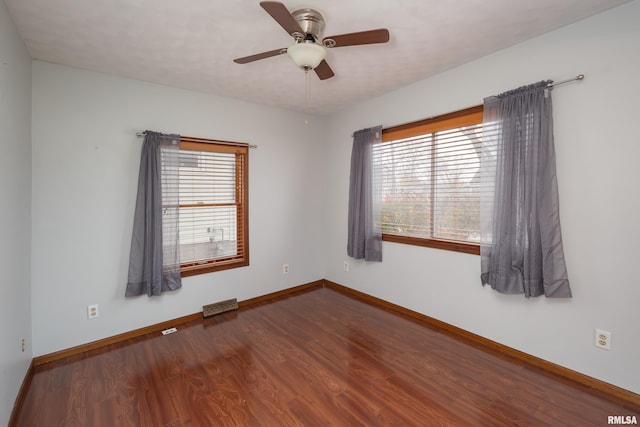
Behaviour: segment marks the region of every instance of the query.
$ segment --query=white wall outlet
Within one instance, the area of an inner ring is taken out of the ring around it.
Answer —
[[[99,304],[93,304],[95,305],[91,305],[87,306],[87,317],[88,319],[92,319],[97,317],[99,316],[98,305]]]
[[[594,343],[596,347],[606,350],[611,350],[611,332],[597,329],[595,331],[595,341]]]
[[[288,274],[289,272],[289,264],[283,264],[282,271],[283,274]]]
[[[349,263],[346,261],[344,261],[343,268],[344,271],[347,272],[349,271]]]

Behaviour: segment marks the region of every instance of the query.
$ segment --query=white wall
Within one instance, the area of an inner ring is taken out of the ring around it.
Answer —
[[[525,352],[640,394],[640,336],[639,332],[640,282],[638,271],[640,230],[638,226],[640,169],[640,143],[637,129],[640,93],[640,24],[640,0],[457,68],[349,109],[330,118],[326,161],[327,195],[324,214],[326,275],[328,279],[425,314]],[[557,165],[565,252],[574,299],[563,301],[502,295],[479,284],[479,256],[390,243],[383,243],[383,264],[352,261],[350,272],[342,271],[346,255],[348,184],[352,131],[376,125],[391,126],[437,115],[480,104],[484,97],[548,78],[560,80],[580,74],[587,75],[584,81],[560,86],[553,91]],[[612,331],[612,351],[604,351],[593,347],[595,327]]]
[[[32,271],[34,356],[38,356],[189,314],[202,311],[202,305],[234,297],[243,300],[323,278],[321,221],[324,178],[321,164],[325,119],[314,119],[306,126],[303,115],[218,97],[34,61],[33,70],[33,247]],[[198,137],[248,142],[260,146],[249,155],[250,266],[183,279],[183,289],[158,297],[124,298],[141,143],[134,133],[146,129]],[[99,318],[87,320],[86,306],[99,303]],[[282,263],[290,263],[290,274],[282,275]]]
[[[11,152],[0,157],[0,197],[12,203],[0,211],[0,266],[6,275],[1,284],[0,319],[16,327],[4,328],[0,358],[0,412],[11,406],[31,356],[42,355],[198,311],[202,305],[231,297],[243,300],[324,277],[409,308],[566,367],[640,393],[640,342],[637,331],[640,288],[634,267],[638,260],[640,232],[634,220],[640,207],[635,186],[640,177],[636,163],[640,149],[634,126],[640,90],[638,81],[640,34],[640,0],[351,108],[329,118],[313,118],[307,127],[301,114],[35,61],[32,65],[32,147],[29,143],[29,60],[4,10],[0,6],[0,123],[2,148]],[[378,124],[390,126],[480,104],[483,97],[546,78],[563,79],[579,73],[587,75],[583,82],[564,85],[554,91],[557,159],[565,249],[574,299],[563,301],[506,296],[479,285],[479,257],[384,242],[384,263],[375,265],[351,260],[351,272],[341,271],[346,258],[346,223],[351,132]],[[155,298],[124,298],[131,228],[141,141],[134,132],[146,129],[259,144],[250,154],[250,219],[251,263],[249,267],[187,278],[181,290]],[[613,351],[607,352],[593,348],[593,329],[597,327],[613,332]],[[34,347],[21,354],[19,340],[29,336],[32,323]],[[100,318],[86,321],[86,305],[100,304]],[[29,265],[29,212],[32,206],[31,271]],[[289,262],[292,273],[283,277],[280,267]],[[28,159],[32,149],[33,175]],[[32,179],[32,200],[27,197]]]
[[[0,2],[0,196],[1,203],[0,216],[0,270],[2,274],[0,281],[0,364],[0,426],[7,423],[18,391],[31,360],[30,246],[31,166],[31,60],[11,21],[4,2]],[[27,346],[23,352],[20,345],[23,338]]]

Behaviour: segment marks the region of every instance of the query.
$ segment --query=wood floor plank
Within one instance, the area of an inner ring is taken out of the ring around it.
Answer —
[[[184,324],[173,334],[166,336],[154,333],[37,367],[18,420],[18,426],[307,426],[330,425],[338,426],[437,425],[448,426],[555,425],[606,426],[608,415],[634,415],[640,420],[640,407],[593,392],[587,387],[540,371],[519,360],[483,348],[406,317],[380,309],[327,288],[317,288],[307,292]]]

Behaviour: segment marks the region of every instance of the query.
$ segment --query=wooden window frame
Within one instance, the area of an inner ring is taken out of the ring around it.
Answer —
[[[249,202],[248,179],[249,165],[248,152],[249,148],[247,144],[199,138],[181,136],[180,143],[180,150],[191,151],[202,151],[232,153],[236,154],[236,180],[235,185],[237,213],[237,237],[238,241],[242,240],[243,250],[242,256],[231,257],[212,260],[205,263],[182,263],[180,269],[182,277],[186,277],[247,266],[249,265]],[[190,205],[182,205],[180,207],[190,207]],[[216,206],[220,204],[211,204]]]
[[[473,107],[442,115],[422,120],[382,129],[382,142],[386,142],[401,139],[414,137],[426,134],[430,134],[438,131],[482,123],[483,117],[483,105],[479,105]],[[417,237],[393,234],[389,233],[382,233],[382,241],[392,242],[432,248],[477,255],[480,255],[480,244],[473,243],[432,238]]]

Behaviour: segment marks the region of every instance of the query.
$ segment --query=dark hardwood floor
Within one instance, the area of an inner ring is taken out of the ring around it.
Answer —
[[[152,334],[37,367],[18,421],[19,426],[315,426],[433,426],[442,425],[463,426],[604,426],[612,415],[634,415],[640,420],[640,407],[606,398],[570,381],[543,372],[507,356],[469,344],[419,323],[325,288],[320,288],[265,304],[260,304],[180,326],[177,333],[166,336]]]

